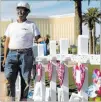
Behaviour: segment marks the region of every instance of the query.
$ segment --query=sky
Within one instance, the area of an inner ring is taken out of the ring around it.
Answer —
[[[64,0],[57,1],[53,0],[50,1],[46,0],[45,1],[41,0],[30,0],[25,2],[28,2],[30,4],[31,12],[29,15],[30,16],[47,16],[58,15],[67,14],[74,13],[75,11],[74,1]],[[17,3],[21,0],[2,0],[1,3],[1,10],[0,12],[1,16],[1,20],[10,19],[16,19],[16,7]],[[87,9],[91,7],[95,7],[99,8],[100,11],[100,1],[96,1],[92,0],[90,3],[90,5],[88,5],[88,1],[86,0],[87,1],[83,1],[82,4],[82,11],[83,13],[87,11]],[[87,27],[88,26],[83,26],[83,34],[88,34]],[[100,25],[97,24],[96,31],[97,31],[97,35],[101,34],[100,33]]]

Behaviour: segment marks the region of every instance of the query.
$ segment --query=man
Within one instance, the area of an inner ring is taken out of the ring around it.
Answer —
[[[33,42],[33,40],[34,36],[36,40],[37,40],[40,33],[36,25],[32,22],[27,20],[27,18],[26,18],[30,12],[30,8],[29,4],[24,2],[19,2],[16,8],[17,12],[17,14],[18,18],[16,22],[10,24],[7,29],[5,33],[6,38],[5,42],[4,51],[4,57],[3,64],[5,64],[5,68],[4,70],[7,81],[8,96],[10,96],[13,102],[14,100],[15,102],[15,83],[18,73],[19,72],[20,72],[21,80],[21,94],[20,101],[24,101],[27,100],[27,97],[29,89],[29,84],[30,80],[31,70],[33,64],[34,58],[32,50]],[[9,51],[7,55],[7,50],[9,47]]]

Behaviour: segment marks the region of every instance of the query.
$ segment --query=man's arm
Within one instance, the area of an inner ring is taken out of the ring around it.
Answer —
[[[39,35],[35,37],[35,42],[37,43],[41,43],[39,42],[45,41],[44,38],[43,38]]]
[[[38,43],[45,41],[44,38],[39,38],[38,41]]]
[[[35,40],[38,41],[39,37],[40,39],[41,37],[42,36],[39,35],[35,36]]]
[[[7,54],[9,42],[10,38],[8,37],[6,37],[4,45],[4,55],[3,66],[5,63]]]

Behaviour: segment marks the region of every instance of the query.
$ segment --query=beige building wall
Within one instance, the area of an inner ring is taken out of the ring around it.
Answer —
[[[5,32],[7,27],[12,21],[13,20],[7,20],[3,21],[0,21],[0,36],[3,36]]]
[[[74,24],[75,20],[75,16],[73,15],[64,15],[60,16],[62,15],[56,15],[58,16],[44,17],[36,17],[32,16],[34,17],[29,17],[28,19],[35,22],[37,25],[41,33],[42,38],[43,37],[47,34],[49,34],[52,40],[56,40],[59,41],[59,39],[63,38],[68,39],[69,43],[69,45],[76,44],[77,35],[76,37],[75,32],[75,22]]]
[[[58,40],[62,38],[68,39],[69,43],[69,45],[74,44],[75,44],[75,40],[74,31],[75,33],[74,24],[74,20],[75,20],[74,16],[64,16],[66,17],[54,18],[53,19],[53,28],[54,26],[53,31],[52,38],[56,40]]]
[[[49,19],[50,18],[38,18],[30,17],[32,18],[27,18],[30,20],[36,23],[37,27],[38,27],[42,37],[43,37],[47,34],[51,34],[50,33],[49,29],[50,31],[49,26],[50,24]]]
[[[44,17],[35,17],[33,16],[28,18],[29,20],[34,21],[37,25],[41,33],[41,36],[44,37],[45,37],[46,34],[49,34],[51,38],[51,40],[57,40],[57,41],[62,38],[68,39],[69,43],[69,45],[71,45],[76,44],[76,40],[78,35],[75,35],[75,22],[74,24],[75,20],[75,16],[73,15],[56,15],[58,16]],[[3,36],[6,29],[8,25],[8,24],[12,22],[11,20],[7,21],[0,21],[1,30],[0,31],[0,35]]]

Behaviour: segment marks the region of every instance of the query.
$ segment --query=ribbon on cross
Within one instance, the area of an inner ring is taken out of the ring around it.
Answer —
[[[64,64],[63,64],[59,62],[58,61],[57,66],[58,66],[57,73],[60,86],[62,86],[64,78],[65,70]]]
[[[38,79],[39,83],[42,77],[42,64],[38,64],[37,63],[36,68]]]
[[[52,78],[53,67],[52,69],[52,63],[50,62],[49,61],[47,70],[48,72],[48,78],[50,82]]]

